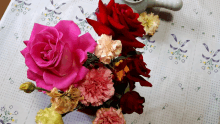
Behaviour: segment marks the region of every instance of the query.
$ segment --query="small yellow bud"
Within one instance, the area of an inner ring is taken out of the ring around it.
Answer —
[[[19,89],[25,91],[23,92],[29,93],[33,92],[35,89],[35,85],[33,83],[29,82],[24,82],[26,83],[21,84]]]
[[[13,122],[16,120],[12,119],[12,123]]]

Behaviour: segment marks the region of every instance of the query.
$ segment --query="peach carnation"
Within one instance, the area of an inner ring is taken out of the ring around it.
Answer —
[[[122,50],[122,44],[120,40],[112,40],[112,36],[107,36],[109,35],[102,34],[100,38],[100,39],[97,40],[98,45],[96,46],[95,50],[95,54],[100,60],[102,62],[106,64],[109,64],[113,58],[118,57],[120,54]]]
[[[120,108],[119,110],[118,108],[118,110],[112,107],[108,108],[102,108],[97,111],[95,121],[94,119],[93,124],[125,124],[126,122],[123,115]]]
[[[104,102],[110,99],[114,94],[115,89],[114,88],[113,86],[111,70],[103,67],[99,67],[98,69],[93,69],[88,72],[84,80],[81,81],[81,85],[77,88],[80,90],[82,96],[84,96],[84,100],[81,100],[81,103],[87,106],[88,106],[91,104],[93,106],[99,106],[103,104],[103,102]]]

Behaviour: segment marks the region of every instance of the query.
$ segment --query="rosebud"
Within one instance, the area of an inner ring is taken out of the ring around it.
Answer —
[[[26,82],[22,84],[21,84],[19,89],[25,91],[23,92],[29,93],[33,92],[35,89],[35,85],[31,82]]]

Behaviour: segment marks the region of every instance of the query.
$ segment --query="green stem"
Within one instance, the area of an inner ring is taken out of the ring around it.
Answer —
[[[39,87],[35,87],[36,90],[40,90],[48,92],[51,92],[47,90]]]

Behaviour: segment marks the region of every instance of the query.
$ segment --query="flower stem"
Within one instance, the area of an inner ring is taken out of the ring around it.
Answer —
[[[47,90],[39,87],[35,87],[36,90],[40,90],[48,92],[51,92]]]

